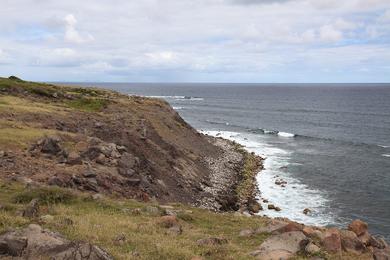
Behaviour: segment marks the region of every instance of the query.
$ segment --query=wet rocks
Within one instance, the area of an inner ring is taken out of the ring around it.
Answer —
[[[309,208],[305,208],[303,211],[303,214],[307,215],[311,213],[311,210]]]
[[[347,230],[341,230],[340,232],[341,238],[341,242],[342,248],[344,251],[357,254],[362,253],[367,250],[366,249],[366,248],[362,241],[360,240],[354,232]]]
[[[270,210],[281,211],[281,208],[277,206],[276,206],[273,204],[268,204],[268,209]]]

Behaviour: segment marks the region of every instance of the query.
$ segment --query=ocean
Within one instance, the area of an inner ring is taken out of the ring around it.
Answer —
[[[383,235],[390,242],[390,84],[205,84],[87,83],[78,85],[103,87],[116,90],[123,93],[157,97],[167,100],[182,117],[195,128],[207,134],[224,137],[241,143],[249,150],[264,157],[265,169],[257,177],[260,190],[259,199],[264,198],[283,209],[279,212],[266,209],[260,213],[272,217],[286,217],[299,222],[307,224],[344,227],[353,219],[361,219],[367,222],[371,233]],[[285,188],[274,183],[280,179],[287,181]],[[303,214],[305,207],[313,211],[307,215]]]

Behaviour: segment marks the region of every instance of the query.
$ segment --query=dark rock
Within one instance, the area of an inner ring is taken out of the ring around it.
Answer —
[[[66,160],[66,163],[72,165],[78,165],[82,164],[82,160],[81,156],[78,153],[74,152],[70,152]]]
[[[373,256],[374,260],[390,260],[390,250],[389,248],[381,249],[374,248]]]
[[[128,185],[129,186],[136,186],[140,185],[141,181],[141,179],[137,178],[129,178],[131,179],[127,179],[126,182]]]
[[[261,204],[256,201],[251,201],[248,206],[248,210],[254,213],[257,213],[261,211],[262,210],[264,209],[262,208]]]
[[[59,154],[62,150],[61,146],[60,145],[60,139],[57,137],[47,137],[43,139],[41,145],[41,152],[53,155],[55,155]]]
[[[22,255],[24,249],[26,248],[27,244],[27,239],[24,237],[19,237],[12,234],[10,234],[6,235],[0,236],[0,256],[3,255],[7,255],[16,257]]]
[[[97,177],[97,174],[90,170],[87,170],[89,171],[83,173],[83,177],[88,178],[93,178]]]
[[[376,248],[381,249],[383,249],[389,246],[387,244],[383,237],[377,237],[371,236],[369,241],[369,245]]]
[[[307,215],[312,212],[311,211],[309,208],[305,208],[303,211],[303,214]]]

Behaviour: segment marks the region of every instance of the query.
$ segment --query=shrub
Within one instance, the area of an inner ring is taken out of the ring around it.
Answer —
[[[70,203],[76,200],[76,195],[72,192],[68,190],[63,189],[56,187],[45,187],[43,188],[39,188],[25,191],[16,195],[15,195],[13,199],[15,203],[29,203],[33,199],[39,199],[40,202],[46,204]]]

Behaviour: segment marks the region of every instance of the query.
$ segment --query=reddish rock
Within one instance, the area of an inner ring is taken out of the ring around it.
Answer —
[[[374,248],[374,250],[373,254],[374,260],[390,260],[390,249],[388,248],[384,249],[380,249]]]
[[[180,225],[179,224],[178,220],[177,220],[176,216],[172,216],[171,215],[167,216],[163,216],[159,218],[158,223],[160,225],[166,228],[170,228],[176,226]]]
[[[362,241],[358,238],[354,232],[347,230],[341,230],[340,233],[341,238],[341,242],[343,250],[347,252],[356,254],[360,254],[366,251],[366,247]]]
[[[361,236],[362,235],[366,232],[367,232],[368,227],[367,223],[364,222],[358,219],[356,220],[355,220],[348,226],[348,230],[353,231],[357,236]]]
[[[369,242],[371,238],[371,234],[370,236],[369,232],[365,232],[365,233],[361,235],[358,237],[361,242],[365,245],[367,245],[365,246],[369,245]]]
[[[303,229],[303,225],[293,222],[292,222],[282,227],[277,230],[276,231],[276,232],[281,233],[296,231],[302,231]]]
[[[341,239],[339,230],[335,228],[332,228],[325,231],[324,237],[322,241],[322,246],[323,244],[324,249],[330,253],[337,253],[341,251]]]

